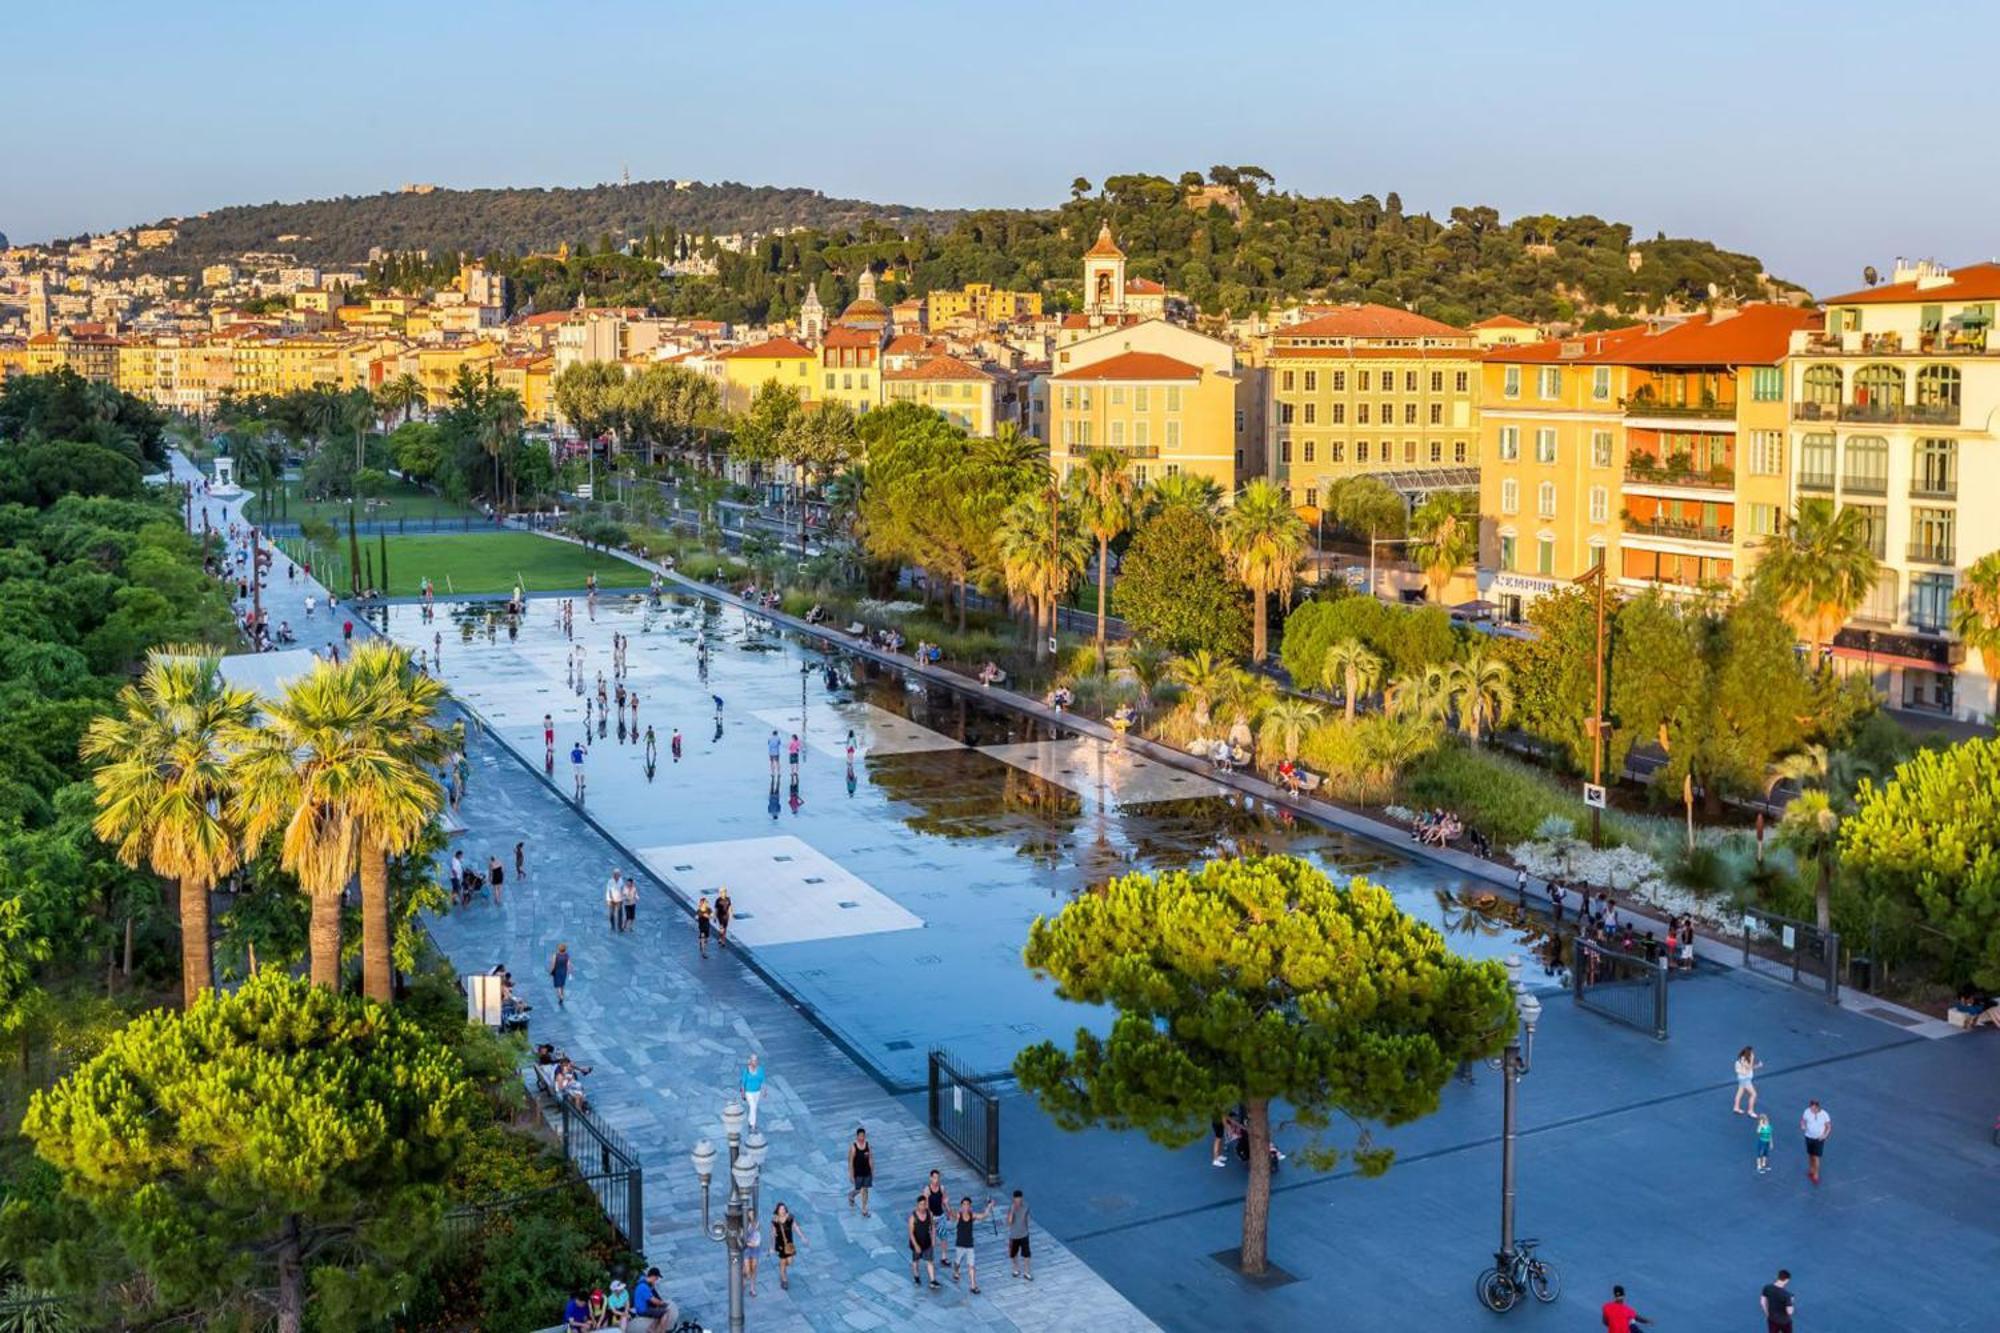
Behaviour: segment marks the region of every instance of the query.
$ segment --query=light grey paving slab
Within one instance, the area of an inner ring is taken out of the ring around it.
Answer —
[[[750,946],[796,943],[887,931],[922,929],[924,921],[797,837],[779,835],[761,838],[682,844],[639,849],[639,856],[661,877],[671,881],[689,898],[705,894],[712,899],[721,887],[728,886],[733,908],[731,936]]]
[[[980,752],[1053,783],[1087,799],[1102,798],[1119,806],[1223,795],[1227,789],[1209,780],[1162,764],[1117,745],[1093,737],[1079,736],[1070,738],[981,746]]]

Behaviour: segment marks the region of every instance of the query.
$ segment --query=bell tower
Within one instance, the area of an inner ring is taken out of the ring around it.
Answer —
[[[1107,220],[1102,224],[1096,241],[1084,257],[1084,308],[1086,313],[1097,315],[1122,313],[1125,303],[1125,254],[1115,243]]]

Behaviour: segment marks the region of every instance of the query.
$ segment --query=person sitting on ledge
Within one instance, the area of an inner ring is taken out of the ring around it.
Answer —
[[[984,663],[977,674],[977,678],[982,685],[987,687],[1004,682],[1006,675],[995,663],[990,660]]]

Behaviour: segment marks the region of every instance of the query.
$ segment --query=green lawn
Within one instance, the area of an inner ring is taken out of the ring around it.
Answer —
[[[510,593],[518,580],[529,594],[583,588],[587,575],[595,571],[603,588],[645,587],[650,574],[634,565],[598,552],[524,532],[491,530],[464,535],[387,536],[361,539],[364,563],[381,560],[382,543],[386,543],[390,577],[389,595],[416,595],[425,576],[433,580],[437,595]],[[315,573],[338,590],[348,587],[345,540],[335,550],[323,552],[315,561]],[[307,555],[298,539],[287,539],[280,544],[297,559]]]
[[[426,520],[442,518],[481,517],[476,511],[465,505],[444,499],[407,482],[393,479],[382,495],[365,499],[360,517],[363,522],[392,522],[397,519]],[[302,483],[295,480],[284,483],[286,498],[282,507],[278,507],[274,496],[275,519],[294,523],[317,518],[344,525],[350,508],[346,499],[309,502],[302,498]],[[262,521],[261,503],[254,499],[244,508],[251,521]]]

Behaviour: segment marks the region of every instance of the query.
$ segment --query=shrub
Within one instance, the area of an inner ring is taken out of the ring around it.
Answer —
[[[1496,843],[1509,843],[1536,838],[1545,820],[1565,821],[1573,828],[1587,822],[1588,814],[1579,796],[1566,793],[1540,771],[1504,755],[1447,744],[1414,765],[1404,778],[1400,789],[1408,803],[1419,808],[1441,807],[1456,812],[1468,828],[1477,828]]]

